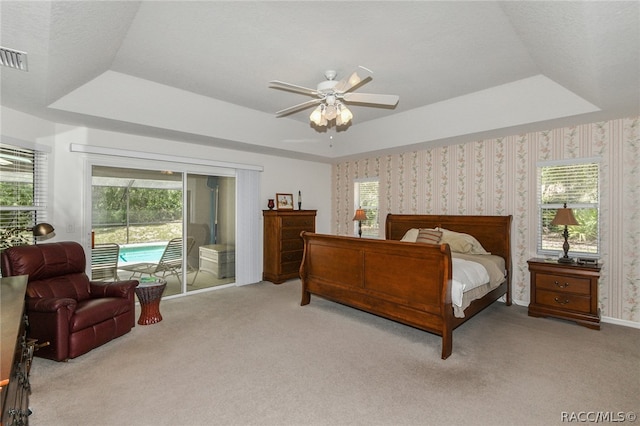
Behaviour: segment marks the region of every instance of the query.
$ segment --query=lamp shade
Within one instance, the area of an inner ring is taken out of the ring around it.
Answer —
[[[317,126],[327,126],[329,122],[335,119],[336,121],[336,125],[340,126],[348,124],[353,117],[352,112],[341,102],[333,97],[327,99],[326,103],[320,104],[310,115],[310,121]]]
[[[320,124],[322,120],[323,110],[322,105],[320,105],[312,112],[310,116],[310,120],[317,125],[321,125]]]
[[[33,227],[32,231],[34,236],[38,237],[39,236],[44,236],[54,232],[54,227],[51,225],[47,223],[40,223]]]
[[[356,221],[363,221],[367,220],[367,218],[365,210],[361,209],[357,209],[354,216],[353,220]]]
[[[551,225],[579,225],[573,213],[572,209],[568,208],[565,203],[563,208],[558,209],[554,218],[551,223]]]

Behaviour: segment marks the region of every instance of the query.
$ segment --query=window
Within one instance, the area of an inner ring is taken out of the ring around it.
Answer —
[[[14,245],[29,244],[33,243],[33,235],[28,229],[32,228],[38,223],[46,221],[47,213],[47,154],[44,152],[1,143],[0,148],[0,233],[2,242],[0,249]]]
[[[362,232],[362,237],[379,237],[379,223],[378,216],[379,200],[378,193],[379,185],[378,178],[371,178],[367,179],[359,179],[354,182],[354,215],[357,208],[361,208],[366,211],[367,220],[361,222]],[[354,235],[358,235],[358,222],[354,220]]]
[[[550,225],[558,208],[562,208],[565,202],[572,210],[579,225],[568,227],[569,234],[570,254],[591,257],[599,256],[599,163],[597,159],[583,159],[558,162],[546,162],[538,164],[538,200],[539,210],[538,253],[548,255],[559,255],[562,251],[564,226]]]

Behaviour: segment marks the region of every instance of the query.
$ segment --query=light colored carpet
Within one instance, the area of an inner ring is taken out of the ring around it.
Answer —
[[[162,323],[135,327],[132,332],[66,364],[36,358],[31,373],[32,392],[30,404],[35,413],[30,418],[31,426],[140,425],[541,425],[562,424],[562,413],[640,411],[640,330],[606,324],[598,332],[565,321],[527,317],[526,308],[497,303],[454,331],[452,357],[440,360],[440,337],[312,296],[311,305],[300,307],[300,281],[295,280],[279,285],[265,283],[224,289],[161,302]]]

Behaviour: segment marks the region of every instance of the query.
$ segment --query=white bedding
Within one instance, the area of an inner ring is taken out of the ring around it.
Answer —
[[[486,268],[479,263],[459,258],[452,257],[452,289],[451,293],[452,299],[452,303],[456,306],[461,307],[464,292],[485,284],[489,282],[490,278]]]
[[[442,234],[440,242],[448,244],[451,250],[452,264],[452,278],[451,299],[455,317],[465,318],[464,311],[473,300],[480,298],[497,287],[504,281],[506,276],[505,261],[502,257],[491,254],[484,249],[478,241],[472,235],[447,230],[442,228],[428,229],[414,228],[407,230],[401,241],[416,243],[422,231],[439,230]]]
[[[505,278],[505,262],[503,258],[493,255],[473,255],[457,253],[452,253],[452,301],[455,317],[464,318],[464,311],[474,299],[481,297],[498,286]]]

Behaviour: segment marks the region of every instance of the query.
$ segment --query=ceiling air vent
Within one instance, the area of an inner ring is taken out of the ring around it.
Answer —
[[[24,71],[28,71],[27,54],[28,53],[6,48],[0,46],[0,65],[8,67],[18,69]]]

